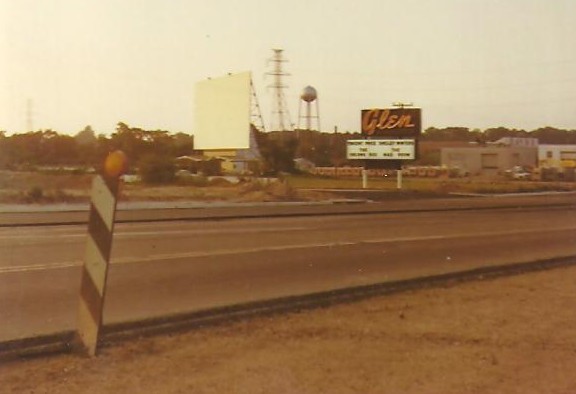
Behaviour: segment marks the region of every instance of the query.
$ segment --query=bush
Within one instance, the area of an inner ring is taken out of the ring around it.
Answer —
[[[150,184],[164,184],[173,182],[175,179],[176,166],[171,158],[167,156],[157,155],[149,155],[142,159],[139,164],[139,172],[143,182]]]

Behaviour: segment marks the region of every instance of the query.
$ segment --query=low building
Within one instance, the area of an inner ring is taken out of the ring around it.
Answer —
[[[182,156],[175,159],[175,164],[178,170],[183,170],[193,174],[216,175],[221,174],[222,170],[222,162],[223,160],[217,157],[204,157]]]
[[[554,168],[559,169],[572,168],[576,168],[576,145],[540,145],[538,148],[538,166],[544,168]]]
[[[488,145],[493,145],[504,146],[515,147],[534,148],[538,148],[539,142],[537,138],[523,137],[504,137],[494,142],[488,143]]]
[[[478,146],[462,148],[443,148],[441,151],[441,164],[449,168],[457,168],[461,171],[474,175],[496,175],[517,166],[528,167],[535,167],[537,163],[538,148],[534,147],[511,146],[501,145],[490,145],[488,146]]]
[[[203,155],[208,158],[217,159],[221,160],[221,169],[225,174],[246,175],[260,175],[262,172],[262,159],[256,139],[255,130],[250,131],[249,146],[247,149],[207,149],[202,151]]]
[[[206,158],[220,161],[221,170],[224,174],[247,175],[247,174],[254,175],[259,175],[262,170],[261,160],[255,157],[245,150],[207,150],[203,152]]]
[[[572,182],[576,181],[576,145],[540,145],[538,149],[538,159],[539,171],[542,180],[559,181],[567,181]]]

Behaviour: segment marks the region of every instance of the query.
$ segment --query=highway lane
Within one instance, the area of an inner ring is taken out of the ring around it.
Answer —
[[[531,208],[498,210],[397,213],[362,215],[243,219],[234,220],[119,224],[115,236],[105,322],[118,322],[262,299],[468,269],[486,265],[528,261],[576,254],[576,210],[565,208]],[[79,272],[84,249],[86,230],[84,226],[0,228],[0,341],[74,328],[79,284]]]
[[[116,219],[120,222],[162,221],[178,219],[200,220],[217,218],[222,219],[256,217],[278,217],[359,213],[407,212],[455,209],[480,209],[500,207],[517,208],[551,206],[576,207],[575,192],[533,194],[525,193],[500,196],[496,195],[473,198],[467,197],[433,198],[429,199],[419,198],[406,198],[386,200],[387,191],[367,191],[372,194],[379,193],[384,200],[378,202],[362,203],[320,201],[315,203],[305,202],[236,203],[216,202],[210,203],[192,202],[120,202]],[[0,204],[0,227],[10,227],[16,225],[86,224],[88,217],[88,204],[40,205],[12,205]]]

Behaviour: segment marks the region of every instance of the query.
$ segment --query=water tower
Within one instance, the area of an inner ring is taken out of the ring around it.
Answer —
[[[304,120],[305,128],[307,130],[312,130],[312,120],[315,119],[316,121],[316,130],[320,132],[320,125],[319,110],[318,97],[317,92],[315,88],[311,86],[306,86],[303,90],[300,96],[299,112],[298,121],[298,129],[303,129],[301,123]],[[305,112],[306,113],[302,114],[302,108],[303,104],[305,107]],[[315,116],[313,113],[313,104],[315,101]]]

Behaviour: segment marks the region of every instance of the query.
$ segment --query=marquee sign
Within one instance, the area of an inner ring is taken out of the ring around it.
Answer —
[[[364,136],[403,138],[415,138],[421,134],[421,108],[393,108],[391,109],[370,109],[361,111],[361,131]]]
[[[411,139],[395,139],[391,140],[383,139],[374,139],[370,140],[347,140],[347,158],[350,159],[373,160],[414,160],[416,157],[415,140]]]

